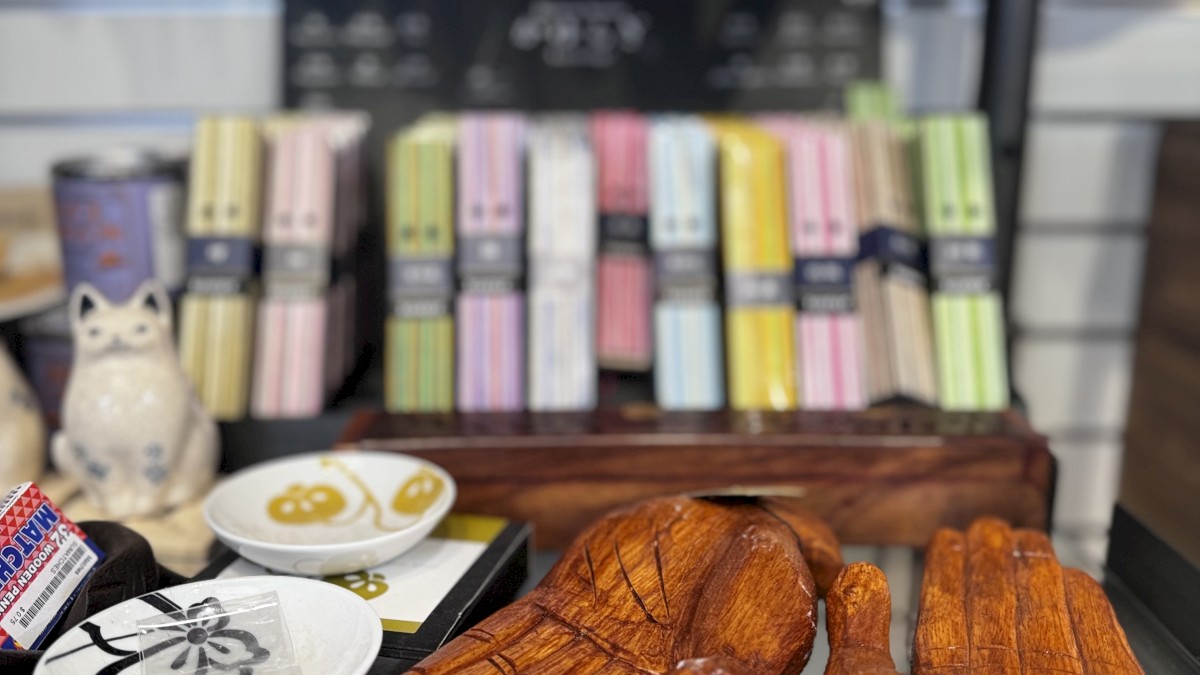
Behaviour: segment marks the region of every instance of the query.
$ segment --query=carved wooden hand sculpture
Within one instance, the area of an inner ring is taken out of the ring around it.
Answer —
[[[976,521],[966,533],[941,529],[929,544],[913,658],[913,675],[1011,674],[1042,673],[1049,675],[1138,675],[1142,673],[1100,585],[1080,570],[1060,568],[1048,537],[1038,531],[1010,529],[1003,521],[987,518]],[[854,563],[843,570],[825,599],[831,656],[825,675],[896,675],[889,651],[890,595],[883,572],[868,563]]]
[[[951,530],[939,530],[927,548],[924,579],[913,656],[913,675],[940,675],[977,673],[1018,675],[1022,673],[1130,675],[1143,674],[1101,586],[1084,572],[1060,567],[1048,537],[1037,531],[1012,529],[1003,521],[987,518],[976,521],[965,534]]]
[[[537,588],[453,641],[412,669],[417,674],[613,673],[768,674],[801,672],[810,655],[816,629],[816,599],[842,566],[833,534],[824,524],[778,500],[710,500],[679,497],[648,501],[606,516],[577,539]]]

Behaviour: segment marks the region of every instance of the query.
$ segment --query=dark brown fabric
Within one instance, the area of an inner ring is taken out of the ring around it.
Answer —
[[[184,577],[163,567],[156,562],[151,547],[141,535],[117,523],[95,521],[78,524],[106,555],[105,559],[77,596],[66,614],[48,637],[43,646],[47,647],[63,633],[89,617],[131,598],[185,582]],[[7,675],[31,675],[44,650],[2,650],[0,654],[0,673]]]

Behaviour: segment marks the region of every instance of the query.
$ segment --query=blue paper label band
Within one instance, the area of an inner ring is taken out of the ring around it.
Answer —
[[[244,237],[191,237],[187,243],[187,266],[190,277],[226,277],[239,280],[247,280],[256,276],[258,271],[258,252],[254,242]]]
[[[458,271],[464,286],[488,286],[504,285],[512,288],[518,288],[523,274],[523,253],[521,236],[516,234],[490,234],[488,235],[462,235],[458,241]]]
[[[846,313],[853,312],[855,308],[852,283],[855,260],[848,258],[795,258],[794,279],[796,287],[797,308],[801,311],[812,313]]]
[[[642,214],[601,214],[599,221],[600,253],[646,256],[648,252],[648,218]]]
[[[715,301],[717,296],[718,282],[718,263],[715,250],[710,249],[675,249],[655,252],[654,267],[658,300],[663,301]]]
[[[995,254],[994,237],[964,236],[949,236],[932,238],[929,245],[930,270],[933,280],[933,290],[937,292],[970,294],[985,293],[996,291]]]
[[[766,271],[764,272],[735,272],[728,275],[726,282],[726,298],[728,306],[736,308],[763,307],[776,307],[782,305],[791,305],[793,301],[793,287],[789,273],[776,271]]]

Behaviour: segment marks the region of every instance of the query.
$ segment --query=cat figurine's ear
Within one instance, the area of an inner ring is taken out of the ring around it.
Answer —
[[[169,331],[171,327],[172,317],[172,310],[169,295],[161,282],[152,279],[143,282],[133,294],[127,304],[128,307],[146,309],[156,314],[162,324]]]
[[[88,283],[82,281],[73,289],[69,304],[71,325],[74,327],[84,320],[90,313],[97,310],[110,308],[110,303],[95,287]]]

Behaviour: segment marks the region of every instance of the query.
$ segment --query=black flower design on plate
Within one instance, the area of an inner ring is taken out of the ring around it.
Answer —
[[[141,628],[142,644],[149,642],[148,636],[161,636],[160,640],[136,652],[117,645],[140,635],[136,633],[105,637],[100,626],[90,621],[82,622],[78,628],[89,636],[90,643],[52,657],[47,662],[56,661],[94,648],[118,658],[98,670],[96,675],[115,675],[144,661],[154,661],[156,666],[164,666],[183,675],[204,675],[221,672],[235,672],[239,675],[254,675],[254,666],[269,660],[271,652],[259,644],[258,638],[248,631],[230,627],[230,618],[217,598],[210,597],[183,609],[161,594],[153,593],[138,599],[162,611],[174,623]]]
[[[142,651],[143,660],[154,656],[160,663],[171,657],[169,667],[173,670],[194,675],[205,675],[211,671],[237,672],[241,675],[252,675],[252,666],[266,661],[270,656],[270,651],[260,646],[256,637],[248,631],[229,627],[230,619],[216,598],[208,598],[191,606],[184,612],[186,620],[157,627],[152,630],[163,635],[166,639]]]

